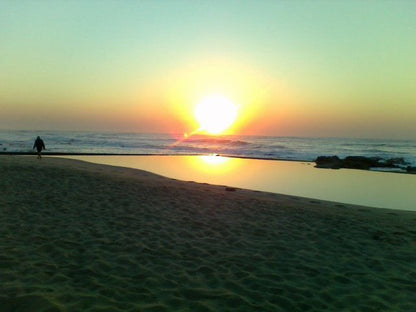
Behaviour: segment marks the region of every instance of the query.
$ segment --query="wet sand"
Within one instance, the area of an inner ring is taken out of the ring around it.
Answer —
[[[410,311],[416,309],[416,212],[371,208],[269,193],[169,179],[145,171],[87,163],[79,161],[45,157],[39,161],[35,157],[17,156],[0,156],[0,311],[323,311]]]

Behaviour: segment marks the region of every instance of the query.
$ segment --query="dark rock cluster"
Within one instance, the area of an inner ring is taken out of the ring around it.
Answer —
[[[385,160],[381,158],[377,157],[353,156],[348,156],[342,159],[337,156],[318,156],[315,161],[317,168],[324,168],[337,169],[344,168],[359,169],[368,170],[371,168],[389,168],[393,169],[395,168],[405,170],[409,173],[416,173],[416,167],[412,167],[402,158],[393,158]]]
[[[413,166],[407,166],[406,171],[409,173],[416,174],[416,168],[415,166],[411,167]]]

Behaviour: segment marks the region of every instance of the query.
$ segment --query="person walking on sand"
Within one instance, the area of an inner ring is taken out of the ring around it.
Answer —
[[[41,136],[38,136],[35,141],[33,146],[33,150],[35,148],[37,149],[38,159],[41,159],[41,153],[42,149],[46,149],[44,142],[40,137]]]

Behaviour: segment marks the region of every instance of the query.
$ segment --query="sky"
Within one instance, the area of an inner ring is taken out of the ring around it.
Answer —
[[[238,107],[238,118],[228,133],[285,136],[354,137],[416,139],[416,1],[341,1],[216,0],[90,1],[18,1],[0,0],[0,129],[126,131],[156,133],[189,133],[199,128],[193,113],[195,106],[206,97],[216,94],[226,97]]]

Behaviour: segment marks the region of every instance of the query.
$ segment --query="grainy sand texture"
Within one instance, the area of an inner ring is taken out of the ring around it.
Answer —
[[[361,207],[289,196],[173,180],[142,171],[47,157],[0,156],[0,311],[315,311],[416,311],[416,212]]]

